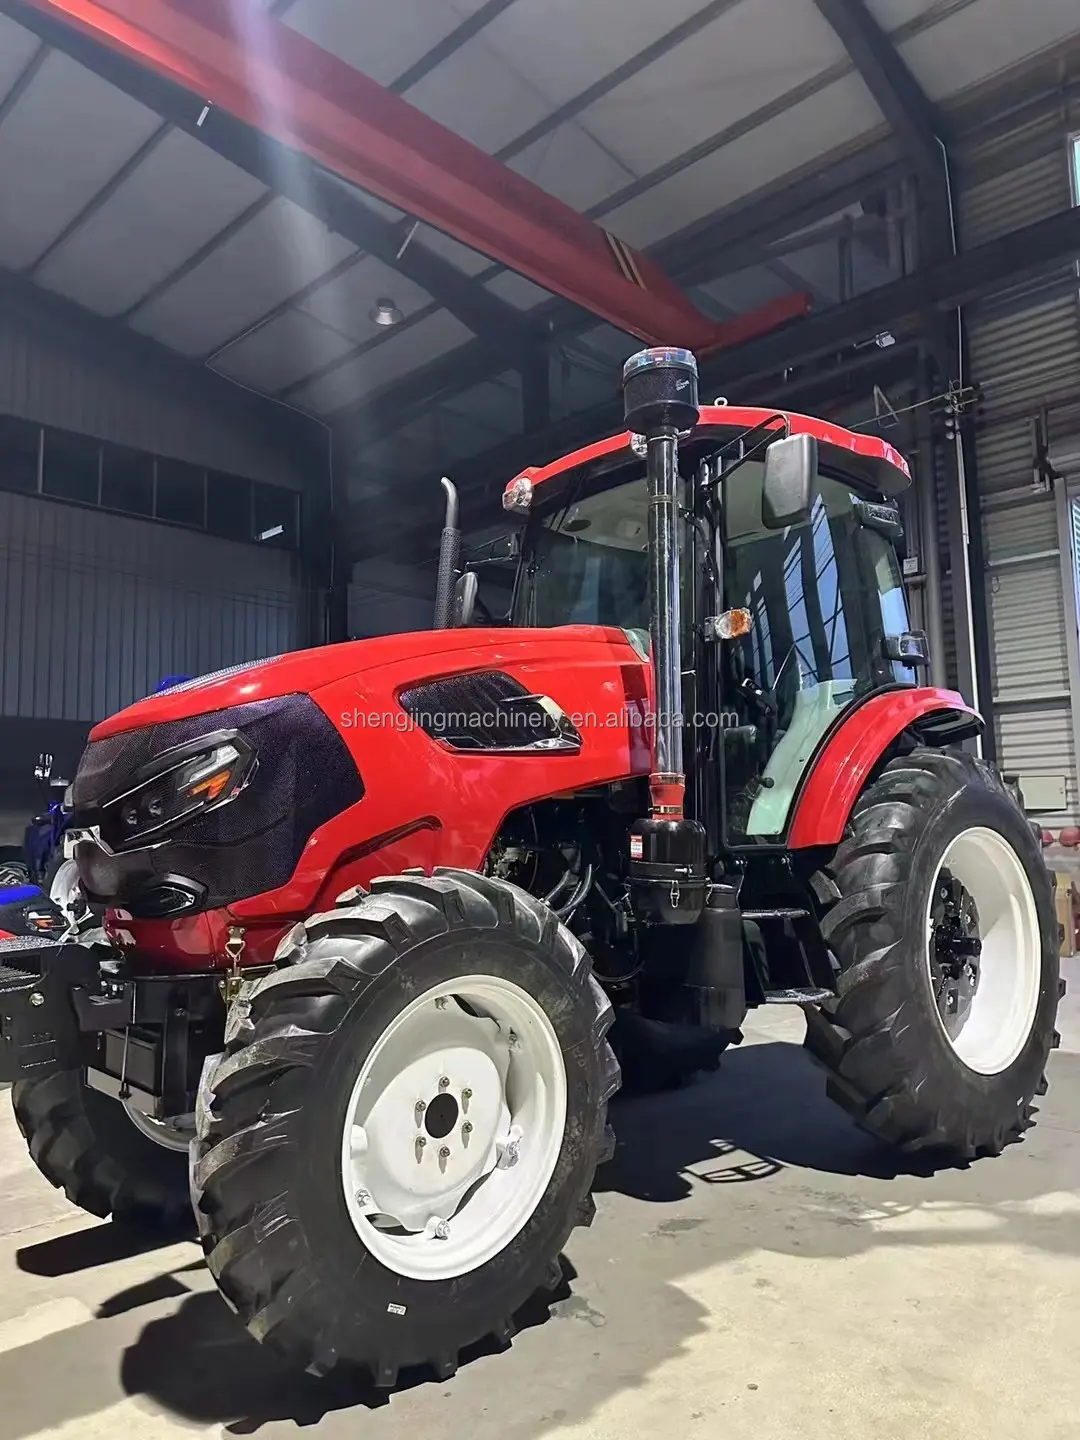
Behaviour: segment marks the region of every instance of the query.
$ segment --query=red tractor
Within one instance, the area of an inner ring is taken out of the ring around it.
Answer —
[[[571,1228],[591,1220],[593,1173],[613,1152],[606,1107],[621,1081],[662,1086],[714,1065],[753,1005],[798,1004],[831,1096],[887,1144],[952,1160],[997,1153],[1028,1126],[1055,1035],[1059,931],[1039,843],[995,771],[963,748],[982,723],[958,694],[920,685],[926,638],[908,628],[896,497],[910,481],[905,461],[886,443],[801,416],[697,403],[697,366],[687,351],[649,350],[626,364],[626,431],[509,482],[503,503],[519,521],[517,582],[507,626],[470,629],[476,576],[456,576],[456,496],[444,538],[435,629],[281,656],[184,684],[135,704],[94,729],[73,785],[75,854],[88,903],[105,918],[108,945],[39,936],[2,942],[0,1076],[14,1081],[15,1114],[43,1175],[89,1212],[147,1224],[173,1223],[193,1205],[208,1264],[224,1296],[253,1334],[307,1369],[367,1368],[383,1386],[416,1363],[448,1376],[461,1348],[489,1335],[508,1340],[516,1310],[554,1277]]]

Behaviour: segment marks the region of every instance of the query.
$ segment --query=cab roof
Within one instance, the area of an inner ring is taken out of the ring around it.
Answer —
[[[787,425],[792,434],[808,433],[818,440],[823,464],[841,469],[883,495],[894,495],[911,485],[911,474],[906,460],[894,447],[877,436],[860,434],[820,419],[796,413],[764,408],[720,405],[701,406],[699,422],[692,435],[694,442],[711,437],[728,438],[773,420],[778,433]],[[563,456],[543,466],[525,468],[508,482],[507,491],[519,479],[527,479],[535,487],[569,472],[630,450],[631,434],[624,430]]]

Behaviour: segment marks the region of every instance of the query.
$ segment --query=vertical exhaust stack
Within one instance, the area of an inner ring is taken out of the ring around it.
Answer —
[[[654,682],[649,817],[638,822],[630,832],[630,878],[635,907],[643,919],[662,924],[690,924],[699,919],[705,899],[705,828],[684,814],[685,779],[683,754],[682,677],[678,540],[678,436],[693,429],[699,418],[697,365],[693,353],[682,349],[656,348],[640,352],[627,360],[623,374],[625,420],[628,430],[645,438],[647,459],[650,637]]]
[[[460,552],[459,505],[457,489],[448,478],[442,477],[441,484],[446,496],[444,527],[441,535],[433,629],[450,628],[452,622],[453,600],[457,576]]]

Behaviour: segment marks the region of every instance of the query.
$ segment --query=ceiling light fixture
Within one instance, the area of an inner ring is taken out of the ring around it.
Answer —
[[[404,317],[402,312],[390,298],[379,298],[370,313],[370,319],[377,325],[384,327],[389,327],[400,323]]]

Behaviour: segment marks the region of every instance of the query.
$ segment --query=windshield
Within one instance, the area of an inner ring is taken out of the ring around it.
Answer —
[[[601,491],[581,496],[530,523],[512,618],[517,625],[548,627],[572,624],[594,624],[647,633],[649,620],[647,536],[647,494],[643,466],[634,466],[629,479]]]
[[[750,611],[750,634],[724,648],[728,682],[740,724],[726,741],[729,841],[781,834],[794,793],[820,741],[845,708],[861,696],[888,685],[914,683],[914,672],[886,658],[885,639],[908,631],[907,607],[899,561],[892,539],[874,527],[874,508],[839,478],[818,475],[808,521],[780,531],[766,530],[761,517],[762,465],[743,465],[724,486],[725,566],[725,606]]]

